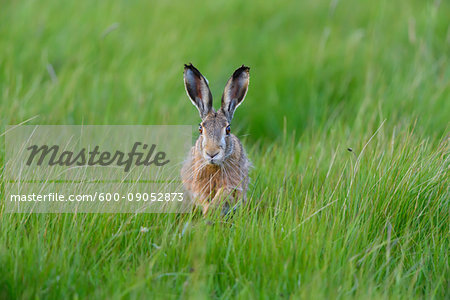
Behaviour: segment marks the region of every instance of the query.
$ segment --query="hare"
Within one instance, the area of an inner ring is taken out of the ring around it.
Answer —
[[[243,65],[235,71],[226,84],[222,97],[221,108],[216,112],[213,107],[213,99],[206,78],[190,63],[184,67],[184,81],[186,91],[192,103],[197,107],[202,121],[199,125],[199,136],[189,155],[181,171],[182,182],[189,195],[193,199],[196,206],[201,206],[205,216],[210,208],[220,208],[223,215],[228,213],[229,209],[240,201],[245,201],[249,181],[248,174],[251,164],[239,139],[229,131],[235,109],[243,102],[247,92],[249,83],[249,67]]]

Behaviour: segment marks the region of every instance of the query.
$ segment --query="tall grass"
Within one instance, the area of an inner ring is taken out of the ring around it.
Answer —
[[[373,298],[450,298],[449,237],[450,224],[448,118],[450,114],[449,3],[436,1],[319,1],[311,2],[201,1],[147,3],[134,1],[110,3],[79,1],[67,2],[47,1],[4,2],[0,11],[0,122],[3,132],[6,125],[30,120],[26,124],[197,124],[198,114],[185,95],[182,80],[182,63],[192,62],[208,77],[217,107],[224,84],[235,68],[244,63],[252,68],[248,97],[236,112],[233,130],[243,141],[254,164],[248,202],[231,217],[157,214],[7,214],[0,204],[0,298],[187,298]],[[0,165],[4,164],[4,144],[1,140]]]

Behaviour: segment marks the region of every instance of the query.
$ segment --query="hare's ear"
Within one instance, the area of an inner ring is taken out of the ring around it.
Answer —
[[[212,110],[212,95],[209,88],[208,83],[205,77],[191,64],[187,65],[185,63],[184,72],[184,78],[185,88],[190,99],[193,104],[198,108],[200,115],[202,119]]]
[[[243,101],[246,95],[248,89],[249,81],[249,72],[250,68],[246,66],[242,65],[241,67],[235,70],[233,74],[226,84],[222,98],[221,108],[229,122],[231,122],[235,110]]]

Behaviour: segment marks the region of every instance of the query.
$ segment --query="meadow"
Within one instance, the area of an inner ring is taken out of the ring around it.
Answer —
[[[0,13],[0,174],[5,163],[4,133],[8,124],[94,125],[199,124],[199,115],[186,96],[182,78],[184,63],[192,62],[208,78],[217,108],[226,80],[242,63],[251,67],[249,93],[235,115],[231,130],[242,140],[253,163],[248,200],[231,218],[191,214],[6,214],[2,197],[0,208],[0,299],[93,299],[97,298],[228,299],[450,299],[449,235],[450,227],[449,178],[450,54],[450,1],[229,1],[163,1],[157,2],[125,1],[110,2],[45,0],[41,1],[2,1]],[[4,180],[2,176],[0,193],[4,196]]]

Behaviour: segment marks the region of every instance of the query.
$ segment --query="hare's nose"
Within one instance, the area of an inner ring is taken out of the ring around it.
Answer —
[[[208,157],[212,159],[213,158],[219,154],[218,150],[217,152],[213,153],[207,153],[209,152],[205,153],[209,156]]]

